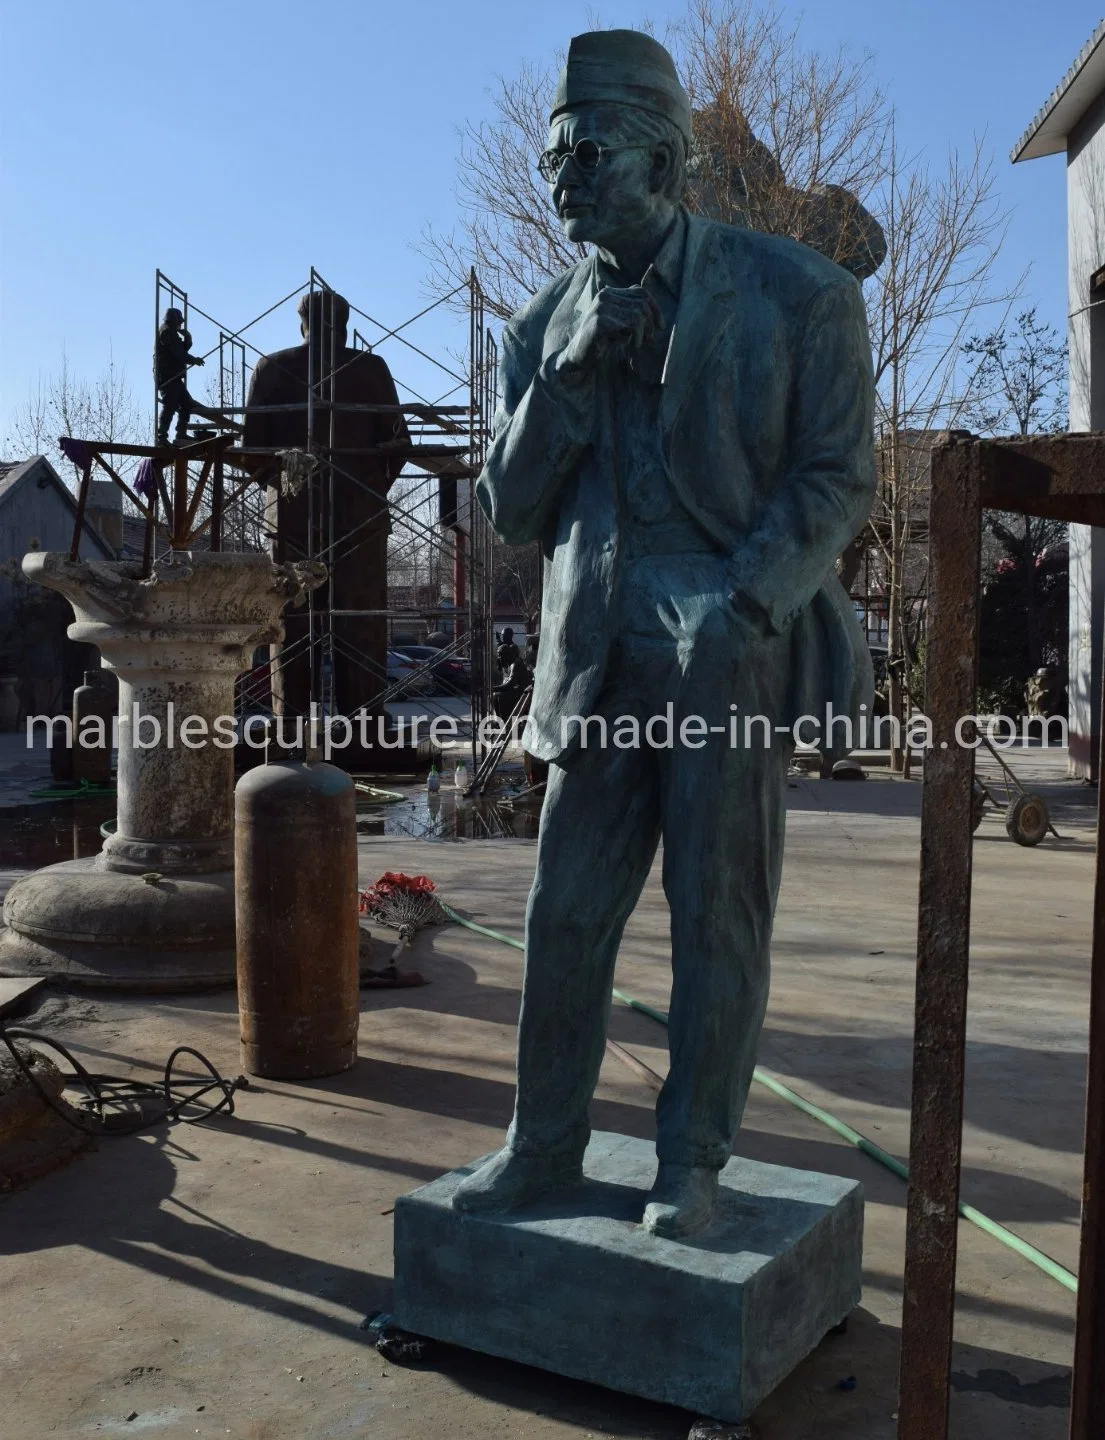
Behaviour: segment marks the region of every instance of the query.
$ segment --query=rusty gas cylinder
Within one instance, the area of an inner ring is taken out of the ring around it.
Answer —
[[[355,1062],[359,1011],[359,937],[355,789],[348,774],[327,763],[285,761],[257,766],[242,777],[235,790],[235,866],[238,994],[242,1064],[249,1073],[270,1078],[301,1079],[336,1074]]]

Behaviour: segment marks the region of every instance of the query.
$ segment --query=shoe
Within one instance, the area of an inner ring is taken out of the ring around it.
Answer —
[[[583,1180],[582,1159],[576,1152],[541,1155],[519,1154],[505,1147],[460,1184],[452,1197],[453,1208],[466,1213],[498,1214],[511,1212],[538,1201],[562,1194],[578,1186]]]
[[[661,1238],[681,1239],[700,1232],[710,1224],[715,1212],[718,1193],[718,1170],[714,1168],[660,1163],[656,1180],[647,1200],[642,1222],[645,1229]]]

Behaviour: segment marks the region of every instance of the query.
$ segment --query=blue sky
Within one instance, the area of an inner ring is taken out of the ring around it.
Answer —
[[[141,397],[149,393],[155,268],[166,271],[210,314],[235,328],[306,280],[311,264],[357,304],[389,324],[398,324],[425,304],[426,262],[413,248],[427,221],[447,229],[452,218],[457,125],[487,115],[496,74],[515,72],[521,59],[543,60],[592,23],[634,25],[649,17],[659,29],[684,7],[675,0],[574,0],[541,9],[509,0],[413,0],[408,5],[370,0],[195,0],[176,6],[143,0],[0,0],[5,77],[0,100],[0,435],[37,378],[57,370],[64,347],[74,373],[93,379],[112,353]],[[997,276],[1006,282],[1031,265],[1026,294],[1048,320],[1065,327],[1065,176],[1062,156],[1012,167],[1007,153],[1090,35],[1099,16],[1077,0],[930,0],[926,3],[782,3],[811,46],[871,52],[874,73],[898,106],[899,131],[910,149],[939,157],[984,131],[996,156],[1000,193],[1013,218]],[[265,349],[296,342],[295,319],[289,307],[258,333]],[[414,385],[431,384],[422,367],[391,351],[393,370]],[[451,340],[448,324],[413,334],[424,344]],[[215,330],[197,318],[193,326],[198,351],[214,341]]]

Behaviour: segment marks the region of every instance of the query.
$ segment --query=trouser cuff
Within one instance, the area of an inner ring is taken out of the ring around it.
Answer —
[[[508,1131],[506,1142],[507,1148],[517,1155],[540,1157],[578,1157],[581,1161],[590,1138],[590,1127],[586,1125],[573,1127],[566,1132],[562,1127],[552,1128],[530,1126],[520,1127],[513,1121]]]
[[[657,1138],[657,1158],[660,1163],[718,1170],[722,1169],[732,1155],[732,1146],[718,1142],[696,1145]]]

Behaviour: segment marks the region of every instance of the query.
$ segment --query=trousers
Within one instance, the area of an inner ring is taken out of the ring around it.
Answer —
[[[159,393],[161,403],[158,424],[158,438],[160,443],[166,443],[174,413],[177,417],[177,437],[183,436],[190,419],[194,405],[184,378],[177,378],[162,386]]]
[[[642,559],[626,566],[604,683],[578,749],[551,767],[539,833],[536,873],[527,906],[525,967],[518,1039],[516,1103],[507,1145],[521,1154],[582,1153],[590,1136],[588,1112],[603,1057],[616,959],[624,927],[640,896],[662,840],[664,890],[670,911],[671,977],[668,1075],[657,1103],[657,1152],[660,1162],[721,1168],[729,1157],[744,1111],[768,999],[770,939],[783,853],[787,765],[793,748],[783,715],[789,668],[789,637],[760,638],[730,605],[724,556],[697,554]],[[635,720],[641,743],[632,745]]]

